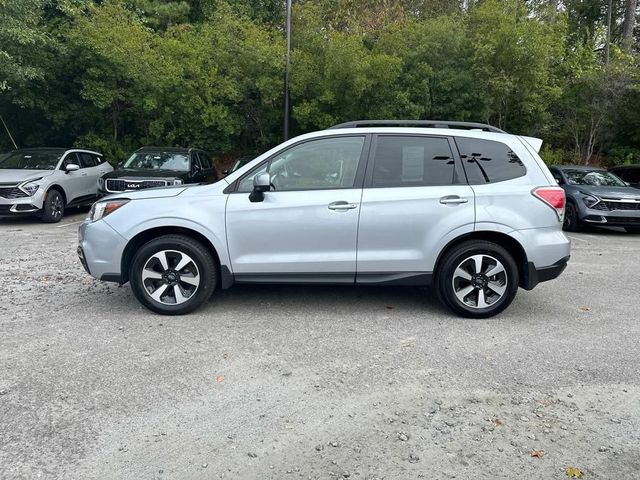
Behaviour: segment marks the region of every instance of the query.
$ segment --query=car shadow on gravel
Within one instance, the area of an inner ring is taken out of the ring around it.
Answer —
[[[278,285],[245,284],[235,285],[228,290],[215,292],[209,301],[209,305],[223,308],[238,307],[242,308],[263,306],[267,304],[272,308],[298,308],[302,305],[320,311],[342,309],[351,312],[355,310],[365,313],[369,311],[420,310],[440,315],[448,313],[435,297],[435,292],[425,287],[411,286],[396,287],[390,286],[323,285]]]

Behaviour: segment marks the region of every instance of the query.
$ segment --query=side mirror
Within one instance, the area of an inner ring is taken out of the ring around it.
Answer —
[[[263,173],[255,176],[253,182],[253,190],[248,198],[252,202],[262,202],[264,199],[264,193],[270,190],[271,183],[270,174],[268,173]]]
[[[119,163],[118,161],[115,167],[115,169],[121,169],[124,164],[124,162],[123,161],[119,161]]]
[[[67,164],[65,168],[67,174],[68,173],[73,172],[78,170],[80,169],[79,165],[75,164]]]

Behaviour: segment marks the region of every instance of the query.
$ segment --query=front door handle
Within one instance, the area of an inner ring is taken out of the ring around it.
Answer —
[[[440,203],[443,204],[459,204],[468,203],[468,199],[460,197],[455,195],[450,195],[452,196],[447,196],[440,198]]]
[[[349,203],[345,201],[337,201],[329,204],[327,208],[331,210],[338,210],[336,211],[348,210],[357,208],[358,205],[353,203]]]

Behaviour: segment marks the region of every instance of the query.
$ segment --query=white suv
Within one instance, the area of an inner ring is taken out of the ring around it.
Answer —
[[[123,283],[130,281],[135,295],[149,309],[164,314],[183,314],[205,303],[217,287],[227,289],[234,283],[324,283],[345,284],[432,285],[443,303],[462,316],[487,317],[499,313],[511,303],[519,286],[531,290],[537,283],[557,277],[567,265],[571,246],[562,232],[564,194],[537,153],[541,140],[508,134],[488,125],[454,122],[368,121],[353,122],[294,138],[260,156],[218,182],[208,185],[171,187],[112,196],[97,202],[79,232],[79,257],[89,273],[99,279]]]
[[[103,175],[113,170],[101,154],[90,150],[53,148],[17,149],[0,159],[0,216],[37,215],[45,222],[57,222],[62,219],[66,207],[74,206],[89,205],[97,199],[98,179]]]

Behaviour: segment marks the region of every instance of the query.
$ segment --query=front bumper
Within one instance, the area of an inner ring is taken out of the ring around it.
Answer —
[[[79,226],[78,239],[78,247],[77,251],[81,263],[87,272],[94,277],[102,280],[118,282],[121,277],[121,262],[122,254],[128,241],[120,235],[108,224],[104,220],[100,220],[93,222],[86,220]]]
[[[640,209],[624,209],[604,210],[594,209],[583,207],[580,211],[580,220],[586,224],[607,226],[628,227],[640,227]],[[630,203],[635,207],[635,203]]]
[[[5,217],[9,217],[27,215],[36,215],[41,211],[45,199],[46,193],[41,187],[34,195],[16,198],[7,198],[0,196],[0,216]]]

